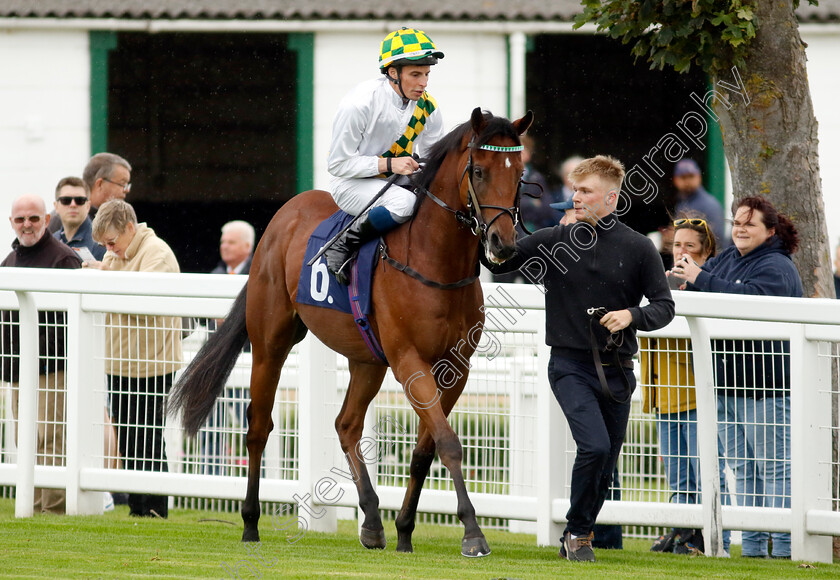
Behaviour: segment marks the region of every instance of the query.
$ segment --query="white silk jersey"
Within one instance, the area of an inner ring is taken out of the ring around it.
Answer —
[[[331,146],[328,157],[328,170],[332,177],[330,190],[342,189],[341,182],[348,179],[370,178],[379,175],[378,160],[404,133],[416,107],[416,101],[408,101],[404,106],[402,97],[390,86],[390,82],[384,76],[361,83],[343,98],[334,119]],[[444,134],[442,115],[437,107],[425,122],[424,129],[414,140],[413,151],[422,158],[428,151]]]

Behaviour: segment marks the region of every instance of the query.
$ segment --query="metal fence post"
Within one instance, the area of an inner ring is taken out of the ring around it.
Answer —
[[[80,473],[83,468],[104,468],[104,460],[98,458],[103,454],[104,438],[104,408],[102,397],[97,397],[95,385],[97,381],[92,361],[96,358],[94,314],[82,310],[82,294],[69,294],[67,305],[67,358],[65,375],[67,379],[66,440],[66,512],[70,515],[84,515],[103,514],[103,492],[82,490],[80,486]]]
[[[36,449],[37,393],[39,383],[38,374],[39,358],[38,315],[33,296],[29,291],[15,291],[19,305],[20,367],[18,390],[18,443],[15,517],[32,517],[34,509],[34,472]]]
[[[308,530],[322,532],[333,532],[337,531],[336,508],[319,505],[316,499],[316,487],[321,479],[329,476],[333,454],[333,450],[327,443],[327,434],[329,415],[326,411],[331,392],[335,391],[335,376],[327,371],[336,366],[327,364],[330,358],[337,356],[310,333],[299,345],[299,375],[300,379],[298,387],[299,413],[298,419],[300,440],[299,444],[300,456],[299,473],[300,495],[297,499],[299,506],[299,517],[307,521]]]
[[[705,546],[707,556],[725,557],[722,538],[722,518],[718,455],[717,402],[714,388],[712,355],[710,337],[705,322],[698,317],[687,317],[692,343],[697,413],[698,449],[700,468]]]
[[[790,421],[791,435],[791,559],[832,563],[832,537],[809,534],[807,530],[808,510],[831,510],[831,437],[826,435],[825,428],[831,425],[831,357],[819,356],[817,342],[808,340],[806,336],[806,325],[795,325],[791,336],[790,347],[791,383],[790,393],[791,403]]]

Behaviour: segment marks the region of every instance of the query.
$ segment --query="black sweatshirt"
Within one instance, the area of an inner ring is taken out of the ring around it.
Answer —
[[[546,293],[546,343],[551,346],[553,354],[584,361],[592,361],[588,308],[604,307],[609,311],[628,309],[632,315],[632,324],[623,331],[623,345],[618,349],[621,360],[630,359],[637,350],[636,329],[647,331],[663,328],[674,318],[675,308],[658,251],[650,240],[621,223],[612,216],[608,216],[594,227],[584,222],[542,229],[517,241],[517,256],[500,265],[491,265],[483,259],[483,263],[499,274],[519,269],[529,281],[542,285]],[[604,352],[609,334],[596,320],[594,327],[602,361],[609,362],[612,356]],[[639,306],[644,295],[650,303],[643,307]]]
[[[82,263],[77,253],[59,241],[46,230],[40,240],[33,246],[22,246],[16,238],[12,243],[13,251],[0,263],[0,267],[25,267],[75,269],[80,268]],[[66,356],[65,337],[65,312],[41,311],[39,315],[39,375],[64,369]],[[20,362],[19,311],[1,311],[0,316],[0,380],[15,382],[19,381]],[[8,275],[1,271],[0,275]]]

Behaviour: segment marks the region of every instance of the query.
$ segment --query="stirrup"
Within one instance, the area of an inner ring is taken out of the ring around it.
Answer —
[[[337,271],[333,271],[332,269],[328,268],[339,284],[349,286],[353,262],[357,256],[357,252],[353,252],[340,266]]]

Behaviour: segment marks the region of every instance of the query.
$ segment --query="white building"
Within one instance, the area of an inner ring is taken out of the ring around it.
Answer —
[[[51,206],[55,183],[66,175],[79,175],[91,153],[107,150],[124,155],[134,166],[131,200],[144,220],[173,245],[185,270],[200,271],[217,260],[218,226],[232,218],[250,219],[260,232],[278,206],[296,192],[327,185],[326,160],[332,117],[339,99],[354,83],[377,74],[378,45],[387,32],[404,25],[425,29],[447,56],[434,70],[429,90],[437,99],[449,127],[466,120],[475,106],[513,117],[532,107],[538,114],[533,133],[539,144],[538,166],[549,173],[569,154],[612,153],[631,166],[672,127],[689,105],[688,93],[705,89],[705,76],[648,71],[645,63],[634,67],[627,47],[594,35],[592,27],[573,32],[571,23],[580,3],[570,0],[424,2],[422,7],[391,8],[375,2],[229,0],[125,0],[111,1],[7,0],[0,5],[0,173],[4,178],[0,196],[0,213],[21,193],[39,193]],[[840,198],[840,165],[831,162],[840,156],[840,111],[832,102],[839,85],[836,60],[840,53],[840,0],[821,0],[820,8],[800,7],[802,37],[808,44],[809,80],[820,131],[821,169],[831,245],[840,237]],[[706,170],[710,190],[721,196],[725,188],[725,164],[712,132],[707,150],[691,152]],[[636,216],[636,227],[654,228],[664,209],[650,208]],[[13,240],[11,228],[0,228],[0,249]]]

